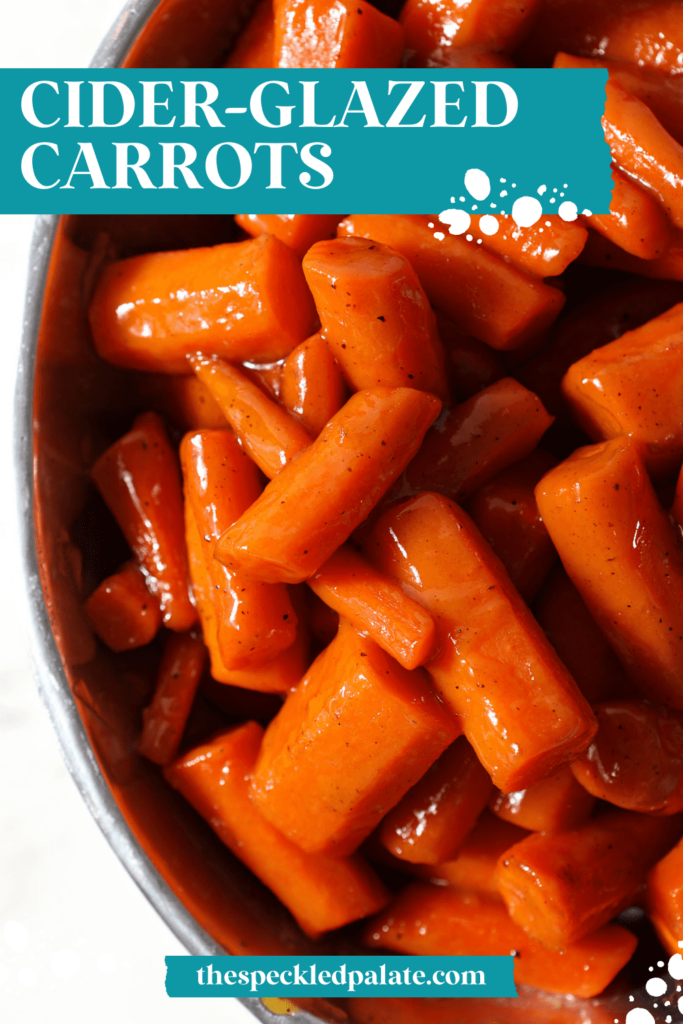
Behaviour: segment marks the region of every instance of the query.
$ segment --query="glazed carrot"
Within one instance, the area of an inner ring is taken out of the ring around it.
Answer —
[[[143,374],[140,381],[140,390],[145,406],[160,413],[182,431],[204,429],[229,429],[229,424],[207,387],[195,375]]]
[[[498,864],[498,886],[513,921],[539,942],[551,949],[562,949],[585,938],[630,905],[644,881],[647,871],[679,840],[683,826],[680,817],[653,817],[620,810],[610,810],[572,830],[555,833],[534,833],[502,854]]]
[[[572,766],[571,770],[578,781],[589,793],[624,809],[648,813],[673,814],[683,810],[683,715],[634,699],[615,699],[593,708],[600,727],[590,747]]]
[[[259,363],[247,362],[242,365],[243,372],[255,383],[273,398],[279,400],[281,395],[283,374],[285,359],[267,363]]]
[[[421,55],[413,54],[409,59],[406,66],[417,68],[441,67],[462,68],[515,68],[516,64],[506,54],[492,50],[483,46],[471,46],[443,48],[437,45],[433,50],[425,52]]]
[[[510,0],[447,0],[439,4],[427,0],[408,0],[402,9],[400,19],[406,34],[406,48],[422,58],[431,56],[444,59],[451,49],[463,47],[481,46],[493,51],[511,52],[523,37],[532,21],[540,4],[540,0],[530,0],[523,4]]]
[[[547,474],[535,490],[540,513],[568,573],[596,621],[634,682],[656,701],[683,710],[683,682],[680,671],[683,658],[683,554],[674,528],[657,500],[633,440],[620,438],[580,450]]]
[[[196,620],[196,612],[190,600],[188,571],[184,540],[181,483],[176,455],[171,447],[161,417],[151,412],[137,416],[131,430],[107,450],[93,466],[92,477],[146,575],[149,589],[159,600],[164,626],[179,632],[185,632]]]
[[[288,245],[302,259],[314,243],[335,237],[337,224],[342,220],[342,215],[324,215],[302,214],[275,215],[239,214],[235,216],[236,223],[246,232],[255,237],[265,232],[273,235]]]
[[[436,636],[434,621],[429,613],[417,602],[406,595],[394,580],[378,572],[348,543],[340,547],[307,582],[313,592],[334,610],[347,619],[361,632],[365,632],[383,649],[407,669],[413,669],[423,664],[433,653]]]
[[[353,237],[347,237],[318,243],[309,250],[303,262],[305,276],[313,295],[322,325],[321,332],[339,363],[348,382],[354,390],[382,385],[392,387],[415,387],[446,399],[443,350],[436,331],[436,322],[427,297],[416,274],[407,259],[398,252],[380,243]]]
[[[332,419],[312,445],[277,475],[250,509],[220,539],[215,554],[226,566],[239,565],[250,575],[268,582],[299,582],[311,577],[365,518],[405,468],[440,409],[440,401],[432,395],[409,388],[376,388],[356,393]]]
[[[567,222],[557,215],[547,215],[532,227],[519,227],[510,215],[505,216],[497,214],[494,218],[499,227],[492,235],[484,232],[480,228],[481,215],[472,216],[468,232],[476,240],[480,239],[485,248],[497,254],[522,270],[540,277],[556,276],[562,274],[566,269],[580,254],[586,242],[587,231],[578,221]]]
[[[297,620],[286,588],[282,584],[272,585],[246,580],[239,573],[228,569],[212,556],[218,538],[260,494],[261,487],[257,472],[233,434],[223,431],[202,431],[188,434],[183,439],[180,450],[186,501],[190,506],[203,544],[203,555],[216,614],[217,642],[223,665],[228,669],[250,669],[268,662],[292,645],[295,639]]]
[[[562,391],[576,421],[594,441],[625,435],[639,443],[647,467],[652,473],[662,476],[677,471],[683,458],[683,302],[633,331],[591,353],[570,367],[562,382]]]
[[[487,996],[485,1005],[479,997],[457,997],[457,1024],[514,1024],[547,1024],[551,1019],[554,1024],[577,1024],[577,1012],[582,1013],[583,1007],[578,1011],[574,995],[547,994],[534,988],[517,985],[517,998]],[[344,1001],[355,1024],[426,1024],[454,1024],[453,997],[430,997],[427,1004],[423,998],[389,997],[376,998],[354,997]],[[611,1000],[600,1001],[596,999],[590,1003],[590,1024],[614,1024],[614,1011]],[[482,1005],[486,1006],[486,1017],[482,1018]]]
[[[249,20],[237,38],[236,42],[223,66],[229,68],[274,68],[273,43],[274,21],[272,0],[259,0]]]
[[[263,731],[256,722],[248,722],[216,737],[211,741],[193,750],[163,770],[167,781],[178,790],[209,823],[221,840],[267,885],[292,913],[305,933],[313,937],[375,912],[387,903],[389,895],[371,867],[358,856],[347,859],[332,858],[303,852],[264,819],[249,798],[249,781],[258,753]]]
[[[398,67],[403,49],[403,31],[398,23],[363,0],[351,3],[340,0],[274,0],[275,29],[274,36],[274,66],[282,68],[353,68]]]
[[[662,944],[670,955],[681,952],[683,940],[683,841],[681,841],[661,860],[653,867],[648,876],[646,896],[648,914]]]
[[[308,621],[312,635],[321,647],[326,647],[334,638],[338,629],[340,619],[339,614],[326,604],[311,590],[308,596]]]
[[[653,260],[666,254],[673,239],[673,232],[663,208],[651,195],[617,170],[612,169],[614,186],[609,214],[587,216],[586,222],[599,233],[628,253],[640,259]]]
[[[463,402],[496,381],[506,376],[506,369],[498,356],[489,346],[475,338],[463,335],[445,315],[436,310],[438,332],[444,347],[451,394],[456,401]]]
[[[588,818],[596,801],[575,779],[569,767],[525,790],[515,793],[505,794],[495,791],[488,806],[499,818],[533,832],[556,832],[574,828]]]
[[[472,829],[485,806],[492,790],[491,780],[463,735],[450,746],[384,819],[379,830],[380,842],[397,858],[413,863],[440,864],[453,858]]]
[[[206,660],[206,647],[193,633],[172,634],[167,638],[157,678],[156,688],[151,703],[143,711],[143,731],[137,750],[149,760],[158,765],[166,765],[176,756]]]
[[[562,566],[558,565],[551,574],[536,602],[534,612],[537,620],[589,703],[594,704],[630,691],[632,686],[614,652],[588,610],[576,588],[567,575]],[[577,643],[577,636],[582,639]]]
[[[408,594],[419,599],[435,618],[440,650],[427,667],[442,698],[462,720],[463,730],[496,786],[509,793],[531,786],[576,758],[589,744],[597,728],[593,714],[499,562],[464,511],[441,495],[426,493],[391,508],[379,518],[365,541],[365,551],[380,570],[396,578]]]
[[[198,350],[236,361],[280,359],[315,330],[315,312],[297,256],[276,237],[267,234],[253,240],[183,251],[145,254],[109,264],[100,279],[88,312],[96,350],[105,360],[125,368],[170,373],[187,373],[186,356]]]
[[[555,993],[569,993],[581,998],[589,998],[601,992],[630,958],[638,941],[632,933],[616,925],[608,925],[592,935],[558,952],[546,949],[531,938],[510,919],[504,907],[471,894],[464,894],[452,889],[413,883],[402,890],[386,910],[367,925],[362,940],[368,945],[408,954],[468,956],[486,955],[515,956],[514,971],[516,983]]]
[[[467,498],[509,466],[530,455],[552,422],[538,397],[508,376],[491,385],[462,404],[448,409],[428,433],[420,450],[407,469],[406,476],[407,485],[414,492],[431,489],[460,500]]]
[[[389,809],[399,801],[459,733],[454,719],[433,693],[423,668],[408,672],[343,618],[334,641],[317,659],[266,731],[252,782],[252,797],[262,814],[285,835],[308,852],[343,856],[355,851]]]
[[[102,641],[113,651],[129,650],[151,643],[161,625],[161,614],[158,597],[149,591],[144,575],[133,560],[123,565],[117,572],[103,581],[85,603],[85,611],[93,628]]]
[[[431,302],[449,316],[464,334],[473,336],[499,350],[510,350],[520,346],[546,329],[556,319],[566,299],[560,291],[517,269],[483,247],[469,242],[463,237],[449,235],[445,226],[426,216],[353,215],[340,223],[338,230],[340,236],[357,235],[391,246],[407,258],[416,271]],[[458,288],[453,287],[454,280],[458,280]]]
[[[674,230],[673,239],[665,255],[655,259],[643,260],[626,252],[608,239],[591,230],[585,247],[579,259],[579,263],[611,270],[620,270],[628,273],[661,280],[683,281],[683,231]]]
[[[204,383],[221,409],[251,460],[270,478],[276,475],[287,462],[311,443],[311,439],[304,427],[284,409],[270,398],[240,370],[221,359],[198,354],[190,357],[189,362],[198,378]]]
[[[317,437],[325,425],[343,405],[346,399],[346,392],[340,368],[322,335],[317,333],[295,348],[288,357],[284,365],[282,383],[282,401],[291,414],[299,419],[311,437]]]
[[[475,492],[468,504],[467,509],[475,524],[507,570],[512,582],[528,604],[536,597],[556,558],[556,552],[538,512],[533,489],[546,472],[557,464],[557,460],[547,452],[537,449],[524,459],[499,474],[489,483]]]

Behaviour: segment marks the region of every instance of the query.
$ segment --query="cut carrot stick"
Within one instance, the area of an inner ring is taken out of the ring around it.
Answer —
[[[277,215],[239,214],[235,216],[236,223],[246,232],[255,237],[265,232],[273,235],[288,245],[302,259],[313,244],[322,240],[335,238],[337,224],[342,220],[342,215],[315,215],[309,214],[287,215]]]
[[[310,447],[278,474],[248,511],[220,539],[215,554],[227,567],[238,566],[255,578],[270,582],[300,582],[310,577],[349,536],[384,495],[418,449],[426,430],[440,412],[440,400],[426,393],[406,388],[376,388],[356,393],[332,419]]]
[[[531,603],[541,588],[556,559],[555,549],[539,514],[534,495],[534,488],[546,472],[557,464],[557,460],[547,452],[537,449],[524,459],[499,474],[489,483],[475,492],[468,504],[467,509],[475,524],[507,570],[511,580],[527,603]]]
[[[340,236],[354,235],[374,240],[394,248],[409,260],[432,304],[441,309],[464,334],[473,336],[499,350],[514,349],[540,334],[554,321],[564,305],[565,297],[560,291],[517,269],[483,247],[439,230],[442,225],[428,216],[353,215],[340,223],[338,230]],[[459,287],[452,287],[456,279]]]
[[[103,581],[85,603],[85,611],[93,628],[102,641],[113,651],[124,651],[144,646],[152,641],[161,625],[161,612],[158,598],[148,589],[145,577],[133,560],[123,565],[117,572]]]
[[[447,67],[452,68],[514,68],[517,66],[512,59],[502,52],[495,51],[483,46],[469,46],[445,48],[437,45],[433,50],[424,53],[420,56],[413,54],[408,60],[406,66],[413,68]]]
[[[660,505],[646,474],[635,443],[624,437],[582,449],[548,473],[535,490],[539,510],[568,574],[629,675],[645,694],[668,706],[683,710],[683,556],[675,529]]]
[[[536,602],[534,609],[535,615],[551,643],[588,701],[592,705],[630,691],[632,686],[614,652],[583,601],[578,591],[567,575],[562,566],[558,565],[553,571]]]
[[[311,439],[303,426],[284,409],[270,398],[240,370],[221,359],[197,354],[188,360],[197,376],[208,389],[253,462],[270,478],[276,475],[287,462],[311,443]]]
[[[390,247],[362,238],[347,237],[315,244],[303,260],[304,273],[314,298],[322,326],[321,330],[351,387],[355,390],[382,385],[392,387],[415,387],[446,399],[443,349],[436,330],[435,317],[417,275],[405,257]]]
[[[363,0],[351,3],[340,0],[274,0],[275,25],[274,42],[274,66],[282,68],[387,68],[399,66],[403,47],[403,30],[397,22]]]
[[[491,51],[511,52],[527,32],[540,5],[540,0],[529,0],[523,4],[510,0],[445,0],[437,4],[426,0],[407,0],[401,12],[401,22],[406,32],[406,48],[424,59],[428,57],[444,60],[456,48],[478,46],[484,47]]]
[[[272,0],[259,0],[249,20],[237,38],[236,42],[223,66],[229,68],[274,68],[273,42],[274,26],[273,5]]]
[[[601,992],[630,958],[637,944],[637,939],[632,933],[616,925],[608,925],[589,937],[558,952],[548,950],[533,940],[513,922],[500,904],[450,889],[415,883],[403,889],[386,910],[367,925],[362,938],[367,945],[415,955],[477,956],[482,955],[514,956],[515,982],[546,991],[589,998]]]
[[[380,570],[396,578],[410,595],[420,600],[435,618],[440,651],[427,667],[441,696],[462,721],[464,732],[497,787],[509,793],[531,786],[575,759],[589,744],[597,728],[593,714],[499,562],[464,511],[441,495],[426,493],[396,506],[380,516],[365,542],[365,551]]]
[[[375,912],[387,903],[389,894],[368,864],[359,857],[340,859],[304,853],[264,819],[249,798],[249,781],[258,753],[263,731],[256,722],[248,722],[216,737],[208,743],[193,750],[163,770],[167,781],[178,790],[209,823],[221,840],[267,885],[292,913],[305,933],[313,937]]]
[[[291,414],[299,419],[312,438],[317,437],[331,417],[340,410],[346,399],[346,391],[341,370],[324,338],[318,333],[300,344],[289,355],[284,365],[282,383],[282,401]]]
[[[252,781],[252,797],[261,812],[278,829],[309,853],[351,854],[459,733],[453,717],[434,695],[424,669],[407,671],[343,619],[336,637],[316,661],[267,730]]]
[[[143,710],[143,732],[137,750],[149,760],[158,765],[166,765],[176,756],[206,661],[206,646],[192,633],[170,635],[167,639],[159,670],[155,691],[150,705]]]
[[[588,792],[621,808],[648,813],[673,814],[683,810],[683,715],[634,699],[618,699],[603,703],[594,708],[599,725],[599,730],[590,747],[572,766],[571,770],[578,781]]]
[[[562,391],[576,421],[594,441],[625,435],[639,443],[647,468],[656,475],[663,476],[678,470],[683,459],[683,302],[640,327],[623,335],[619,339],[592,352],[570,367],[562,383]]]
[[[670,955],[680,954],[683,947],[683,841],[681,841],[661,860],[650,871],[647,881],[647,904],[648,914],[662,944]]]
[[[467,498],[509,466],[530,455],[553,420],[546,411],[538,397],[512,378],[507,377],[491,385],[462,404],[448,409],[426,436],[421,449],[406,471],[406,481],[413,493],[424,490],[434,490],[459,500]]]
[[[338,613],[321,600],[314,592],[310,590],[309,597],[309,625],[313,637],[321,647],[326,647],[332,642],[338,630],[340,618]]]
[[[161,418],[154,412],[137,416],[130,432],[123,436],[98,459],[92,470],[92,478],[119,525],[128,543],[145,572],[149,589],[159,600],[164,626],[179,632],[185,632],[195,623],[197,615],[189,597],[189,580],[184,538],[181,484],[176,454],[171,447]]]
[[[661,280],[676,281],[683,281],[683,231],[675,230],[672,241],[665,255],[655,259],[643,260],[626,252],[610,240],[593,231],[589,231],[589,237],[578,261],[583,264],[610,270],[620,270],[628,273]]]
[[[187,373],[186,356],[198,350],[236,361],[281,359],[315,330],[315,310],[296,254],[272,235],[264,234],[256,239],[191,250],[145,254],[109,264],[100,278],[88,313],[96,349],[105,360],[125,368],[168,373]]]
[[[463,335],[445,315],[437,311],[437,328],[444,347],[451,394],[456,401],[463,402],[485,388],[506,376],[507,372],[500,358],[489,346],[475,338]]]
[[[556,832],[574,828],[588,818],[595,804],[594,798],[575,779],[569,767],[523,791],[508,794],[494,793],[489,805],[494,814],[505,821],[518,825],[524,829],[535,832]]]
[[[229,429],[229,425],[220,408],[203,382],[190,373],[190,375],[150,374],[141,375],[140,384],[140,391],[146,406],[162,414],[166,420],[183,431],[205,429]]]
[[[680,838],[683,822],[680,817],[653,817],[626,811],[611,810],[570,831],[532,834],[502,855],[498,865],[498,885],[512,920],[536,940],[551,949],[562,949],[585,938],[629,906],[643,883],[647,872]]]
[[[269,395],[279,401],[282,389],[282,381],[285,359],[267,363],[259,363],[247,362],[242,365],[242,369],[246,375]]]
[[[491,780],[464,736],[460,736],[441,756],[383,820],[379,830],[380,841],[395,857],[413,863],[440,864],[453,858],[472,829],[485,806],[492,790]]]
[[[381,647],[407,669],[413,669],[424,663],[433,653],[436,637],[435,625],[431,615],[416,601],[406,595],[394,580],[377,572],[351,545],[347,544],[340,547],[324,565],[308,580],[308,584],[317,596],[338,613],[346,618],[361,632],[365,632]]]
[[[218,538],[260,494],[261,487],[257,472],[233,434],[223,431],[199,431],[184,436],[180,450],[186,501],[190,505],[203,547],[203,555],[216,614],[217,642],[223,665],[229,669],[251,669],[268,662],[292,645],[296,634],[297,619],[285,585],[270,585],[243,579],[240,573],[229,570],[212,556]]]
[[[673,240],[672,228],[661,205],[646,191],[614,168],[612,174],[614,185],[609,214],[587,216],[587,223],[599,233],[628,253],[640,259],[653,260],[666,255]]]
[[[557,215],[547,215],[530,227],[519,227],[511,216],[497,214],[494,219],[499,228],[492,234],[485,233],[480,227],[481,215],[472,216],[468,232],[486,248],[502,257],[520,269],[539,277],[559,276],[580,254],[586,242],[587,231],[578,221],[567,222]]]

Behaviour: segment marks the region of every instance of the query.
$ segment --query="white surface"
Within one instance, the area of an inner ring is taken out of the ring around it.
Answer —
[[[14,373],[20,335],[25,278],[32,217],[2,216],[0,220],[0,309],[2,313],[2,344],[0,359],[0,547],[3,585],[0,589],[0,1021],[11,1024],[145,1024],[158,1019],[167,1024],[253,1023],[254,1018],[233,1000],[169,1000],[164,993],[164,956],[185,952],[124,871],[89,814],[63,764],[49,722],[36,693],[14,586],[20,572],[14,539],[14,499],[11,489],[11,419]],[[13,0],[4,4],[0,54],[1,67],[85,67],[122,4],[122,0]]]

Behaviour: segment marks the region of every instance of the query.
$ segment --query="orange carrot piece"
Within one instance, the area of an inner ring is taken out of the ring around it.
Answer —
[[[492,790],[491,780],[463,735],[449,747],[383,820],[379,832],[380,842],[397,858],[413,863],[440,864],[453,858],[472,829],[485,806]]]
[[[652,868],[647,879],[647,893],[646,897],[648,914],[662,944],[670,955],[679,954],[683,948],[683,841],[681,841],[662,859]]]
[[[481,216],[473,215],[468,232],[475,240],[480,239],[483,246],[507,260],[521,270],[540,277],[556,276],[562,274],[570,264],[580,255],[587,238],[587,230],[578,221],[567,222],[557,215],[547,215],[532,227],[519,227],[510,215],[505,216],[498,214],[495,219],[499,226],[493,235],[484,233],[480,227]]]
[[[645,879],[646,873],[680,838],[683,823],[680,817],[654,817],[621,810],[606,812],[575,829],[556,833],[534,833],[504,853],[499,860],[497,873],[499,890],[506,904],[512,920],[536,940],[551,949],[561,949],[579,941],[604,925],[630,905]]]
[[[274,66],[282,68],[386,68],[399,67],[403,46],[404,36],[401,25],[363,0],[351,3],[338,0],[274,0],[275,25],[274,42]]]
[[[468,242],[465,238],[438,231],[439,223],[427,216],[354,215],[341,222],[338,229],[339,236],[357,235],[390,246],[407,258],[415,270],[431,302],[449,316],[464,334],[473,336],[499,350],[515,349],[542,332],[554,321],[564,305],[565,297],[560,291],[521,271],[481,246]],[[435,232],[445,236],[437,239]],[[458,287],[452,285],[457,279]]]
[[[186,356],[198,350],[236,361],[281,359],[315,330],[315,310],[296,254],[272,235],[265,234],[255,239],[184,251],[152,253],[117,261],[107,266],[97,286],[89,312],[95,348],[105,360],[125,368],[180,374],[187,372]]]
[[[131,650],[152,642],[161,625],[161,612],[158,598],[148,589],[145,577],[133,560],[126,563],[114,574],[103,581],[85,603],[86,614],[97,635],[113,651]]]
[[[137,417],[131,430],[116,442],[97,460],[92,470],[92,477],[146,575],[149,589],[159,600],[164,625],[175,631],[186,632],[198,618],[189,596],[189,579],[184,539],[181,484],[176,454],[172,449],[161,418],[151,411]]]
[[[240,573],[229,570],[212,556],[218,538],[260,494],[261,487],[257,472],[233,434],[223,431],[199,431],[184,436],[180,450],[186,500],[190,504],[203,546],[203,555],[217,618],[217,642],[223,665],[229,669],[249,669],[268,662],[292,645],[295,639],[297,620],[286,588],[282,584],[270,585],[243,579]]]
[[[653,260],[666,255],[673,240],[673,231],[662,206],[647,192],[617,170],[612,169],[614,186],[609,214],[587,216],[587,223],[599,233],[628,253],[640,259]]]
[[[416,68],[444,67],[457,68],[515,68],[516,64],[506,54],[491,50],[485,46],[469,46],[444,48],[437,45],[433,50],[424,53],[420,56],[413,54],[409,59],[406,66]]]
[[[451,393],[456,401],[463,402],[479,392],[507,375],[506,369],[497,354],[489,346],[475,338],[463,335],[445,315],[437,311],[437,328],[444,347]]]
[[[156,688],[150,704],[143,711],[143,729],[137,750],[149,760],[158,765],[166,765],[176,756],[206,660],[206,646],[192,633],[172,634],[167,638],[157,678]]]
[[[279,400],[281,395],[283,374],[285,359],[267,363],[259,363],[247,362],[242,365],[242,369],[248,377],[274,399]]]
[[[183,431],[205,429],[229,429],[229,424],[210,392],[203,382],[190,373],[190,375],[152,374],[140,375],[140,391],[146,406],[160,413],[169,421]]]
[[[326,647],[332,642],[338,630],[340,619],[339,614],[326,604],[311,589],[309,593],[308,622],[312,635],[321,647]]]
[[[480,46],[490,50],[511,52],[526,34],[540,4],[540,0],[530,0],[522,5],[514,0],[432,0],[408,0],[402,9],[400,19],[406,34],[406,48],[424,59],[429,57],[443,61],[450,57],[450,51],[464,47]]]
[[[564,768],[558,773],[523,791],[507,794],[495,792],[489,803],[490,810],[501,819],[533,832],[556,832],[574,828],[588,818],[596,801],[576,780],[570,768]]]
[[[420,600],[436,619],[439,651],[427,667],[441,696],[462,721],[463,731],[495,784],[506,793],[529,787],[573,760],[589,745],[597,727],[593,714],[497,559],[463,510],[441,495],[426,493],[387,510],[377,521],[365,542],[365,551],[380,570],[398,579],[406,592]]]
[[[657,500],[633,440],[618,438],[601,444],[581,449],[545,476],[536,489],[538,508],[567,572],[631,678],[648,695],[666,705],[683,711],[683,557],[676,531]]]
[[[302,425],[284,409],[270,398],[240,370],[221,359],[198,354],[190,357],[189,362],[197,376],[207,387],[251,459],[270,478],[274,477],[287,462],[311,443],[311,438]]]
[[[467,498],[509,466],[530,455],[553,420],[536,396],[512,378],[508,377],[498,381],[460,405],[449,408],[428,433],[420,450],[407,469],[406,481],[413,493],[424,490],[434,490],[459,500]]]
[[[322,325],[321,332],[339,363],[346,378],[354,390],[382,385],[392,387],[414,387],[446,398],[443,350],[436,329],[435,317],[417,275],[405,257],[390,247],[353,236],[315,244],[305,256],[303,267]]]
[[[485,1005],[479,997],[457,997],[457,1024],[546,1024],[578,1024],[577,1014],[589,1013],[590,1024],[614,1024],[614,1001],[608,996],[603,1001],[593,999],[589,1008],[577,1007],[575,996],[552,994],[518,984],[516,998],[487,996]],[[355,996],[344,1001],[355,1024],[426,1024],[454,1024],[454,1004],[452,996],[434,998],[430,996],[427,1003],[423,998],[397,997],[368,998]]]
[[[643,260],[626,252],[607,238],[600,235],[594,231],[589,231],[589,237],[579,260],[581,264],[612,270],[619,270],[649,278],[672,281],[683,281],[683,231],[674,230],[673,239],[665,255],[654,259]]]
[[[274,68],[273,40],[274,30],[273,0],[259,0],[249,20],[238,36],[236,42],[223,66],[227,68]]]
[[[361,632],[365,632],[383,649],[407,669],[413,669],[423,664],[433,652],[436,638],[435,624],[431,615],[416,601],[406,595],[394,580],[377,572],[350,544],[341,546],[307,582],[314,593],[333,609],[346,618]]]
[[[255,722],[248,722],[214,738],[164,769],[165,777],[209,823],[219,837],[274,893],[292,913],[305,933],[312,937],[371,914],[386,905],[389,895],[371,867],[358,856],[342,859],[303,852],[264,819],[249,798],[249,783],[264,730]]]
[[[590,747],[572,766],[571,770],[578,781],[589,793],[624,809],[648,813],[673,814],[683,810],[683,715],[633,699],[615,699],[593,708],[600,727]]]
[[[253,577],[269,582],[301,582],[314,574],[365,518],[399,476],[420,445],[427,429],[439,413],[441,402],[431,394],[407,388],[377,388],[355,393],[311,445],[279,473],[249,510],[220,538],[215,556],[228,566],[240,566]]]
[[[626,435],[639,443],[647,467],[652,473],[662,476],[677,471],[683,459],[683,302],[640,327],[623,335],[619,339],[592,352],[570,367],[562,383],[562,390],[574,417],[584,431],[595,441]]]
[[[557,460],[547,452],[537,449],[518,463],[504,470],[472,496],[466,508],[484,538],[504,564],[513,583],[527,603],[531,603],[541,588],[556,559],[555,549],[539,514],[533,490],[544,474],[557,464]]]
[[[362,938],[367,945],[415,955],[477,956],[482,955],[515,956],[514,971],[516,983],[560,994],[568,993],[581,998],[590,998],[600,993],[629,960],[637,944],[637,939],[632,933],[616,925],[608,925],[590,936],[558,952],[548,950],[533,940],[510,919],[504,907],[499,904],[451,889],[415,883],[403,889],[386,910],[367,925]]]
[[[288,245],[302,259],[310,248],[317,242],[335,237],[336,227],[342,219],[342,215],[323,215],[301,214],[277,215],[239,214],[235,216],[235,223],[254,238],[265,232],[273,235]]]
[[[584,603],[578,591],[562,567],[558,565],[552,573],[538,598],[534,608],[535,615],[546,635],[588,701],[592,705],[628,692],[632,686],[614,652]]]
[[[424,773],[459,733],[454,719],[435,696],[423,668],[408,672],[370,640],[342,619],[337,636],[316,661],[266,731],[252,782],[252,797],[261,812],[277,828],[307,852],[343,856],[355,851],[384,815]]]
[[[317,333],[295,348],[288,357],[284,365],[282,381],[282,401],[291,414],[299,419],[311,437],[317,437],[332,416],[340,410],[346,399],[346,391],[341,370],[322,335]]]

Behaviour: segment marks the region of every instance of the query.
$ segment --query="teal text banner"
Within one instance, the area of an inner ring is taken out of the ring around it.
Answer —
[[[514,956],[386,956],[321,956],[315,957],[269,956],[244,956],[238,957],[166,956],[166,991],[169,997],[208,997],[212,998],[250,996],[269,997],[345,997],[349,996],[382,997],[513,997],[517,996],[513,976]]]
[[[450,213],[512,214],[523,226],[542,214],[557,213],[569,220],[586,211],[607,213],[611,196],[610,154],[601,128],[607,71],[594,69],[372,69],[334,70],[176,69],[131,70],[0,69],[4,122],[3,158],[0,164],[0,213],[227,213],[257,209],[264,213]]]

